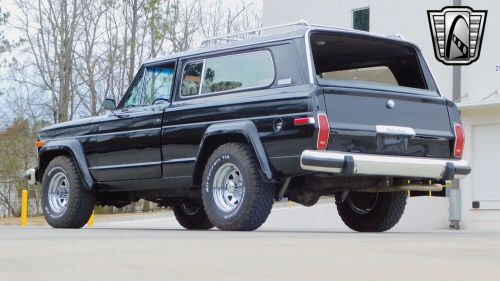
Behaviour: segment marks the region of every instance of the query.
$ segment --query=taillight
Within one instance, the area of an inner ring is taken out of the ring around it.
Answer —
[[[294,125],[297,126],[312,124],[316,123],[313,117],[304,117],[302,118],[295,118],[294,121]]]
[[[329,121],[327,115],[323,113],[319,113],[317,117],[318,121],[319,131],[318,129],[317,148],[319,150],[324,150],[327,148],[328,144],[329,137],[330,131]]]
[[[464,143],[464,137],[463,128],[461,124],[454,124],[454,130],[455,140],[453,152],[453,156],[456,158],[461,158],[463,153]]]

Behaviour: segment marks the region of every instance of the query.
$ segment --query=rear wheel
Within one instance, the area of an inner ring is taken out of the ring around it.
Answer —
[[[345,198],[342,198],[341,194],[336,194],[335,201],[339,215],[346,225],[353,230],[361,232],[381,232],[389,230],[398,223],[404,212],[407,198],[407,192],[349,192]]]
[[[192,230],[205,230],[213,228],[213,225],[208,218],[203,208],[202,204],[192,203],[183,203],[185,204],[178,205],[173,207],[173,211],[176,218],[180,225],[187,229]]]
[[[81,228],[87,223],[93,211],[95,202],[95,194],[84,186],[77,167],[71,158],[67,156],[58,156],[50,162],[45,171],[42,181],[42,206],[45,218],[50,226],[57,228]]]
[[[202,183],[202,196],[204,207],[211,222],[218,228],[222,230],[243,231],[255,230],[265,222],[271,211],[274,200],[274,190],[273,186],[263,181],[260,177],[257,160],[253,152],[247,144],[239,143],[229,143],[223,145],[216,149],[209,159],[204,171]]]

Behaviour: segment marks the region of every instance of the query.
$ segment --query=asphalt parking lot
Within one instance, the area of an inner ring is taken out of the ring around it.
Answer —
[[[275,208],[267,224],[257,232],[183,231],[168,213],[160,213],[147,216],[96,221],[95,227],[76,230],[58,230],[47,227],[0,227],[0,280],[219,280],[468,280],[500,280],[500,233],[439,230],[413,230],[397,228],[392,232],[371,234],[354,233],[339,224],[322,228],[314,227],[308,228],[300,221],[289,227],[275,223],[292,218],[298,213],[330,211],[330,205],[321,205],[305,212],[302,208]]]

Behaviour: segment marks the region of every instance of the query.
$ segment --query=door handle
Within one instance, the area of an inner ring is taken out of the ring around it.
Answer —
[[[126,118],[130,116],[130,114],[128,113],[122,112],[118,112],[120,113],[115,113],[111,114],[111,116],[115,116],[119,118]]]
[[[130,114],[126,113],[120,113],[116,114],[117,117],[122,118],[126,118],[130,116]]]

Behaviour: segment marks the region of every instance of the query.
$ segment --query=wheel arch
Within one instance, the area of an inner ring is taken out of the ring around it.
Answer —
[[[83,149],[79,141],[75,139],[64,139],[60,140],[50,140],[46,142],[44,146],[40,149],[39,154],[39,177],[38,181],[41,182],[46,168],[53,159],[59,156],[67,156],[71,157],[77,166],[81,176],[85,184],[86,188],[92,190],[94,183],[94,181],[89,171],[88,166]]]
[[[249,121],[238,121],[236,122],[213,124],[207,128],[200,144],[197,155],[195,165],[193,176],[193,185],[197,186],[201,184],[203,171],[208,159],[215,149],[221,145],[232,142],[241,142],[249,144],[253,150],[259,163],[259,170],[264,179],[268,181],[273,181],[273,173],[265,150],[260,139],[257,129],[253,122]]]

